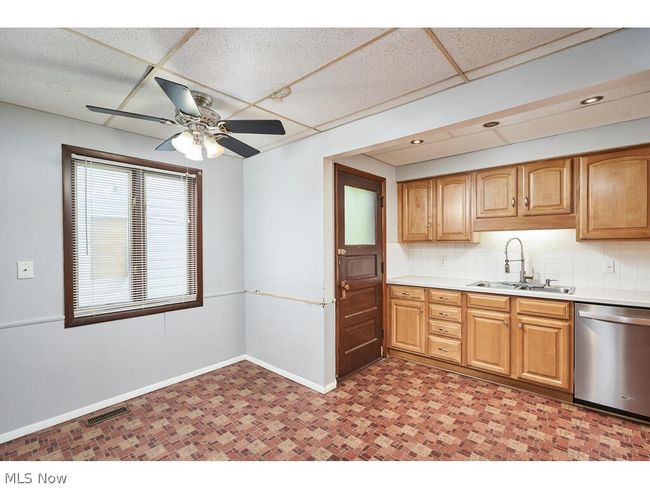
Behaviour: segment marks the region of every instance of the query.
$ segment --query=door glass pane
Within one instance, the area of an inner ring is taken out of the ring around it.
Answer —
[[[344,188],[344,213],[345,245],[374,245],[376,232],[375,230],[376,222],[376,203],[377,197],[376,192],[345,185]]]

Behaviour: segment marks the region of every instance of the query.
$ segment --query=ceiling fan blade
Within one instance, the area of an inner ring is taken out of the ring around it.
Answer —
[[[90,111],[112,115],[133,118],[155,122],[161,123],[167,125],[177,125],[176,123],[170,120],[162,118],[146,115],[116,110],[101,107],[86,105],[86,106]]]
[[[181,133],[176,133],[170,137],[154,149],[160,151],[174,151],[176,150],[172,144],[171,141]]]
[[[282,135],[286,134],[285,130],[281,121],[279,120],[229,120],[224,121],[226,130],[233,133],[267,134],[276,135]]]
[[[217,139],[217,143],[227,149],[228,149],[244,158],[247,158],[259,154],[260,151],[246,144],[241,141],[230,136],[223,135],[223,137]]]
[[[184,113],[184,114],[196,117],[201,117],[201,114],[188,87],[159,77],[155,77],[156,81],[170,99],[177,109]]]

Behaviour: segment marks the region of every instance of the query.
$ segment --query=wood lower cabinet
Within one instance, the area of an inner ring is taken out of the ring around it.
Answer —
[[[426,350],[425,303],[415,300],[395,299],[391,299],[390,304],[390,323],[391,327],[390,342],[390,347],[412,352],[424,354]]]
[[[466,313],[467,331],[467,366],[502,375],[510,375],[510,317],[509,313],[472,309],[468,309]]]
[[[405,242],[430,241],[434,239],[434,216],[433,179],[414,181],[400,184],[399,188],[400,200],[399,205],[400,231],[400,241]]]
[[[436,241],[473,241],[471,206],[471,195],[472,181],[470,173],[436,178],[436,187],[437,202],[436,207]]]
[[[573,213],[573,161],[571,158],[526,164],[520,167],[522,196],[520,200],[520,215],[525,216],[535,216],[565,214]]]
[[[516,319],[517,325],[514,329],[513,339],[514,343],[514,375],[519,379],[571,391],[571,378],[572,366],[571,362],[572,332],[571,321],[517,315]]]
[[[637,149],[600,153],[580,158],[580,193],[578,230],[577,234],[579,239],[615,239],[650,238],[650,146]]]

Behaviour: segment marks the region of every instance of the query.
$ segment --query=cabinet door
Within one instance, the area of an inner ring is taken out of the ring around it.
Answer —
[[[401,184],[401,204],[400,213],[401,221],[402,241],[406,242],[411,241],[428,241],[433,240],[434,235],[433,228],[433,181],[430,179],[427,180],[415,181]]]
[[[476,218],[505,217],[512,217],[517,215],[517,166],[498,168],[490,170],[480,171],[476,173]]]
[[[573,213],[572,159],[563,159],[529,164],[521,166],[522,182],[521,215],[543,215],[566,214]]]
[[[567,390],[571,390],[571,366],[572,362],[570,341],[571,335],[571,322],[538,317],[517,316],[517,326],[514,333],[515,374],[517,378],[524,380]]]
[[[471,206],[471,175],[467,174],[436,178],[436,185],[436,240],[443,241],[472,241]]]
[[[650,180],[650,146],[639,149],[603,153],[582,157],[580,161],[580,190],[578,235],[580,239],[601,239],[650,238],[650,200],[649,196]]]
[[[391,304],[391,347],[418,353],[424,353],[426,349],[426,334],[424,314],[424,303],[410,300],[402,300],[392,299]]]
[[[467,365],[471,367],[494,373],[506,375],[510,374],[510,315],[506,313],[469,309],[466,314],[467,320]]]

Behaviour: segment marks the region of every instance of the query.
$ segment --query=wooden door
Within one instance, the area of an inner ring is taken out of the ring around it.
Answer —
[[[472,241],[471,202],[471,175],[465,174],[436,178],[436,240],[443,241]]]
[[[579,239],[615,239],[650,238],[650,200],[649,196],[650,182],[650,146],[638,149],[596,154],[580,158],[580,191],[578,233]]]
[[[560,388],[566,390],[571,390],[571,366],[572,362],[571,347],[571,322],[539,317],[518,316],[517,318],[517,325],[514,329],[514,336],[515,374],[517,378],[540,384]]]
[[[390,310],[391,329],[390,347],[417,353],[425,353],[426,347],[426,335],[424,311],[425,307],[424,303],[413,300],[391,299]]]
[[[520,215],[526,216],[541,215],[568,214],[573,212],[573,197],[572,170],[573,160],[569,158],[528,164],[521,166],[522,196],[519,200],[520,204]]]
[[[499,168],[488,170],[478,171],[476,174],[476,218],[509,217],[513,217],[517,215],[517,166],[510,166],[512,167]]]
[[[472,309],[468,309],[466,314],[467,328],[467,364],[471,367],[499,374],[508,375],[510,371],[510,315],[506,313]]]
[[[420,241],[432,241],[434,236],[433,205],[433,180],[427,179],[400,184],[401,195],[400,204],[401,241],[405,242]]]
[[[337,304],[336,309],[337,377],[342,377],[382,357],[383,337],[383,302],[385,235],[385,215],[384,210],[385,179],[336,164],[335,169],[335,203]]]

